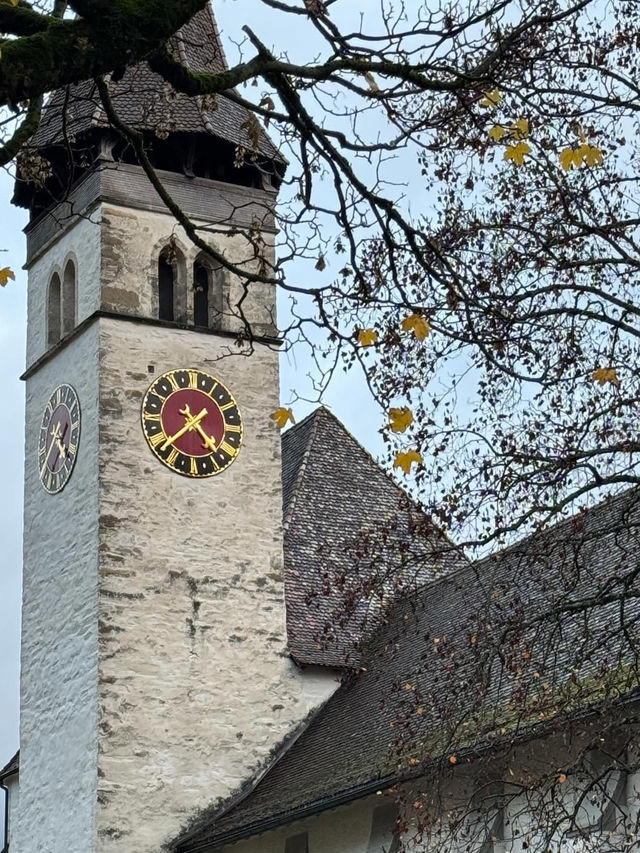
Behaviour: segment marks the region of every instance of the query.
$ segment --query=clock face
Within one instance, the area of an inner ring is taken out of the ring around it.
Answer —
[[[142,404],[142,424],[145,437],[153,453],[167,466],[178,473],[195,478],[209,477],[224,471],[236,458],[242,442],[242,423],[237,403],[226,387],[211,375],[196,369],[176,369],[159,376],[148,389]]]
[[[48,401],[43,414],[40,431],[38,450],[39,477],[45,490],[51,494],[59,493],[69,480],[76,460],[80,436],[80,405],[76,391],[69,384],[62,384],[54,391]]]

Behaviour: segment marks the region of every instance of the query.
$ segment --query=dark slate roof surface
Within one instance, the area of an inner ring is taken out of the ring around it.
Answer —
[[[327,808],[343,793],[346,799],[404,773],[416,773],[441,759],[448,767],[447,756],[500,741],[502,735],[541,726],[607,699],[615,701],[638,690],[638,662],[640,575],[640,492],[634,490],[489,558],[433,582],[416,595],[402,599],[388,624],[382,626],[364,672],[345,681],[286,753],[246,798],[224,813],[203,813],[191,833],[176,844],[178,853],[215,850],[223,841],[286,823],[312,809]]]
[[[19,767],[19,750],[12,758],[0,771],[0,782],[4,780],[5,778],[18,771]]]
[[[395,597],[417,590],[440,575],[456,569],[466,561],[459,550],[446,541],[431,522],[334,417],[322,407],[283,436],[284,541],[288,640],[290,652],[299,663],[338,667],[358,667],[363,653],[363,644]]]
[[[121,80],[111,84],[111,96],[118,115],[125,122],[139,129],[147,129],[160,133],[176,131],[211,134],[235,145],[242,145],[250,151],[254,148],[245,125],[250,115],[247,109],[223,96],[215,98],[191,97],[172,91],[163,79],[152,71],[145,62],[126,70]],[[29,148],[42,148],[63,142],[66,135],[77,137],[93,128],[108,125],[93,81],[86,81],[54,93],[45,109],[40,128],[29,143]],[[170,41],[173,56],[193,71],[221,71],[228,67],[211,7],[208,3]],[[260,130],[257,149],[260,156],[282,162],[282,158],[264,130]]]

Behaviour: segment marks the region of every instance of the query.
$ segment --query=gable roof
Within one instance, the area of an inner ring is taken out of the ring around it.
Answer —
[[[159,133],[179,131],[210,134],[234,145],[243,145],[249,152],[255,148],[248,132],[249,111],[223,95],[216,97],[191,97],[175,91],[144,62],[127,69],[120,80],[110,83],[112,100],[119,117],[125,122],[141,130],[146,129]],[[29,148],[42,148],[63,143],[67,137],[75,138],[95,128],[106,127],[108,123],[93,81],[85,81],[53,93],[44,111],[40,128],[29,142]],[[222,71],[228,67],[211,6],[208,2],[170,41],[170,49],[174,57],[192,71]],[[256,152],[268,159],[283,162],[282,157],[265,132],[260,128]]]
[[[326,408],[319,408],[282,437],[284,522],[285,590],[289,651],[298,663],[337,667],[357,667],[362,661],[363,645],[396,597],[414,592],[438,576],[456,569],[465,561],[461,552],[447,541],[418,506],[396,484]]]
[[[346,680],[281,759],[245,798],[227,810],[204,812],[189,833],[176,842],[177,853],[214,850],[227,843],[372,792],[403,777],[420,775],[452,754],[459,756],[509,740],[544,732],[565,718],[637,695],[640,678],[637,650],[640,639],[640,491],[633,490],[502,552],[433,582],[414,596],[400,599],[391,620],[380,628],[365,670]]]

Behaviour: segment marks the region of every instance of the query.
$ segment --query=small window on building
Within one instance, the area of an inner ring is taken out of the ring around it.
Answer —
[[[212,264],[207,256],[203,255],[194,262],[193,271],[194,303],[194,325],[205,328],[216,329],[221,328],[225,277],[223,268]]]
[[[472,800],[472,806],[479,853],[494,853],[501,848],[501,844],[504,840],[504,833],[505,787],[502,779],[485,780],[479,779]]]
[[[63,277],[62,298],[62,335],[65,335],[72,331],[76,323],[76,274],[75,265],[71,259],[66,264]]]
[[[612,743],[609,749],[592,749],[586,752],[576,773],[571,775],[563,792],[563,801],[572,825],[570,832],[598,831],[611,832],[619,831],[625,815],[627,776],[625,769],[626,762],[624,750],[616,749]]]
[[[304,832],[290,837],[286,839],[284,853],[308,853],[309,849],[308,840],[308,833]]]
[[[60,276],[54,272],[49,284],[47,310],[47,346],[53,346],[61,339],[61,283]]]
[[[174,268],[169,259],[166,253],[160,255],[158,266],[158,316],[160,320],[174,321]]]
[[[209,318],[209,302],[210,278],[208,269],[202,263],[196,262],[194,265],[194,325],[200,327],[208,328],[210,323]]]
[[[400,845],[399,836],[397,830],[398,807],[396,803],[388,803],[374,808],[372,818],[371,831],[367,849],[367,853],[396,853]]]

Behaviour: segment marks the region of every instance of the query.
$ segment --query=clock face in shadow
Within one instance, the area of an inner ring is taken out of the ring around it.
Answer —
[[[44,488],[49,494],[56,494],[64,488],[70,477],[74,467],[79,447],[81,420],[80,404],[75,389],[67,384],[62,384],[51,394],[43,413],[39,437],[38,452],[39,478]]]
[[[201,370],[184,368],[170,371],[158,377],[150,386],[143,400],[141,417],[144,435],[151,450],[162,463],[177,473],[194,478],[209,477],[223,472],[237,457],[242,441],[242,421],[236,401],[228,390],[219,380]]]

